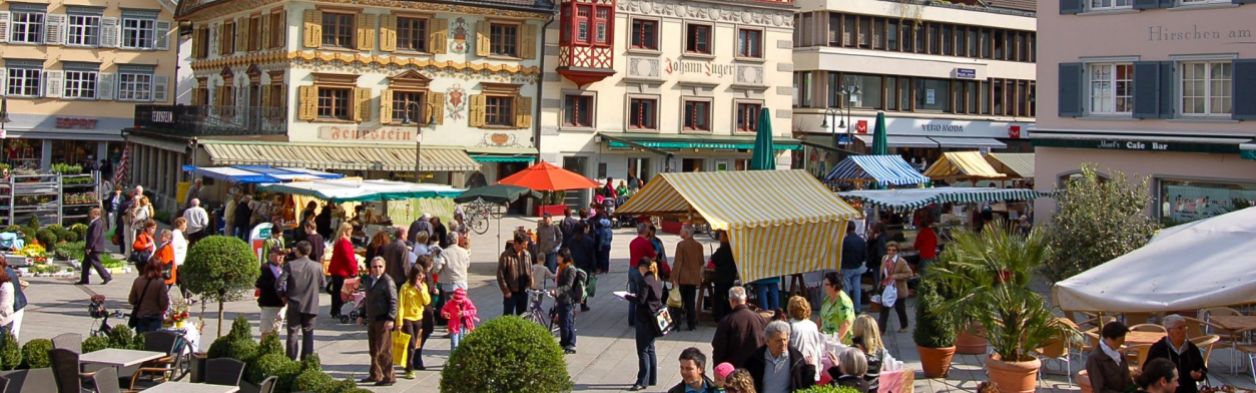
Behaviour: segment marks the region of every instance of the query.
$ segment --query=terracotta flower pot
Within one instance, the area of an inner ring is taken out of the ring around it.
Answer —
[[[956,352],[960,354],[970,354],[979,355],[986,354],[988,345],[988,341],[985,337],[985,330],[979,325],[973,325],[960,331],[956,339]]]
[[[1035,391],[1037,384],[1037,374],[1042,362],[1035,358],[1028,361],[1018,362],[1003,362],[998,354],[992,354],[986,358],[985,366],[990,380],[1000,393],[1031,393]]]
[[[924,373],[927,378],[943,378],[947,376],[952,364],[952,360],[956,351],[956,347],[952,346],[943,348],[935,348],[925,347],[917,345],[917,350],[919,354],[922,367]]]

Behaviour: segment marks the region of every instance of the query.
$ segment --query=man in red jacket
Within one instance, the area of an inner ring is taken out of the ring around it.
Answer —
[[[637,269],[638,262],[644,257],[653,260],[657,260],[657,253],[652,241],[649,237],[650,227],[648,223],[638,224],[637,231],[638,236],[630,242],[630,264],[628,286],[628,292],[636,294],[638,290],[638,283],[644,279]],[[629,326],[634,326],[636,307],[635,302],[629,302],[628,322]]]

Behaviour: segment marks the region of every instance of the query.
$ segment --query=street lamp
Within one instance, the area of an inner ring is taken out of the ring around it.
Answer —
[[[837,148],[840,144],[840,139],[836,129],[838,128],[845,129],[847,134],[851,134],[850,129],[847,125],[850,121],[851,115],[851,107],[860,92],[858,86],[845,84],[838,88],[837,94],[845,100],[845,104],[840,107],[831,106],[826,110],[821,126],[823,128],[829,128],[829,118],[838,123],[832,131],[834,140],[834,147]],[[840,122],[837,121],[838,115],[842,117]],[[844,113],[841,109],[845,109]]]
[[[421,104],[417,102],[408,102],[406,106],[408,114],[403,118],[403,124],[407,124],[413,121],[416,126],[416,138],[415,177],[416,183],[422,183],[421,168],[421,142],[422,128],[426,125],[431,125],[434,120],[430,118],[432,103]]]

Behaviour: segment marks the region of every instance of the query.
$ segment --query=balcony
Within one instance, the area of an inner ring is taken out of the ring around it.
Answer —
[[[287,130],[286,108],[282,107],[195,106],[177,105],[136,105],[134,121],[136,128],[158,131],[169,135],[191,137],[216,136],[239,136],[286,135]]]

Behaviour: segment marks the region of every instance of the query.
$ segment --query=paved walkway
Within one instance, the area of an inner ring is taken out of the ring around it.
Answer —
[[[599,280],[598,295],[590,300],[592,311],[577,314],[578,353],[565,357],[577,392],[617,392],[627,388],[634,382],[637,365],[633,331],[625,323],[627,311],[625,304],[608,293],[625,288],[628,243],[634,235],[630,229],[617,230],[612,256],[612,272]],[[110,310],[130,310],[124,303],[134,274],[118,276],[110,285],[74,286],[71,279],[31,278],[32,285],[27,292],[30,300],[22,330],[22,339],[45,338],[68,332],[87,334],[92,321],[85,308],[92,293],[106,294]],[[317,346],[324,368],[339,378],[365,376],[368,366],[365,328],[354,325],[343,325],[326,318],[329,299],[323,294],[323,316],[317,320]],[[500,249],[495,224],[487,234],[472,236],[471,296],[485,319],[501,315],[500,295],[494,283],[496,257]],[[663,392],[679,381],[677,358],[682,349],[694,346],[710,356],[714,324],[707,321],[694,332],[677,332],[657,340],[660,384],[647,391]],[[948,379],[917,379],[916,392],[949,392],[974,391],[977,383],[985,379],[981,358],[973,355],[959,355]],[[438,328],[424,355],[429,369],[414,380],[401,380],[393,387],[372,390],[380,392],[438,392],[439,372],[449,353],[449,340],[443,337],[443,328]],[[892,354],[913,369],[920,369],[910,332],[898,333],[891,329],[885,340]],[[254,321],[260,319],[256,304],[251,300],[228,303],[226,328],[235,316],[244,315]],[[1061,375],[1048,374],[1040,386],[1043,392],[1078,390]],[[208,304],[202,351],[216,335],[216,304]],[[1230,353],[1226,350],[1213,353],[1213,370],[1229,369]],[[535,226],[531,219],[507,218],[501,221],[506,233],[517,225]],[[1218,374],[1232,383],[1246,381],[1245,386],[1252,387],[1252,381],[1243,375]],[[663,239],[670,253],[679,237],[664,234]],[[1061,369],[1064,365],[1051,362],[1047,365],[1053,370]],[[1079,358],[1074,358],[1073,370],[1083,366]]]

